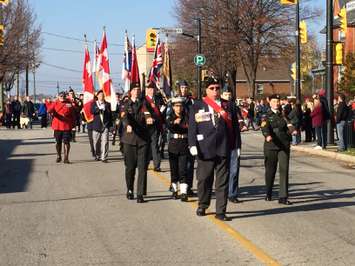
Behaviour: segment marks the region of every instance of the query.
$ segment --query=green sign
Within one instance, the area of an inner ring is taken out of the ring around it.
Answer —
[[[206,61],[206,60],[205,56],[201,54],[197,54],[194,58],[194,62],[196,66],[201,66],[205,65]]]

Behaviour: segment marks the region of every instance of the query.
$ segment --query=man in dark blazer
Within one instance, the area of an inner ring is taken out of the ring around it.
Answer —
[[[230,155],[236,144],[235,134],[238,126],[238,122],[235,111],[231,102],[220,98],[220,81],[214,78],[209,78],[206,83],[206,97],[199,101],[195,101],[191,109],[189,119],[189,129],[188,136],[190,151],[192,155],[197,156],[198,161],[197,174],[198,185],[197,183],[199,204],[196,213],[199,216],[205,216],[205,210],[210,206],[212,191],[212,187],[214,179],[214,172],[216,171],[215,185],[216,203],[216,218],[225,221],[229,220],[226,214],[228,191]]]
[[[108,152],[109,146],[109,129],[112,125],[112,116],[111,107],[109,103],[105,101],[105,97],[103,91],[101,90],[96,93],[97,101],[94,101],[91,108],[91,111],[94,116],[94,119],[92,123],[93,137],[95,152],[96,157],[95,158],[97,161],[101,159],[102,162],[107,163]]]

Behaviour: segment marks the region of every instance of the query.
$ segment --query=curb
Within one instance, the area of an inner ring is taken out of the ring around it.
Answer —
[[[355,164],[355,156],[348,155],[334,152],[323,150],[315,150],[311,148],[299,146],[292,146],[291,150],[295,151],[302,152],[314,155],[316,155],[329,158],[332,159],[345,162],[347,163],[351,163]]]

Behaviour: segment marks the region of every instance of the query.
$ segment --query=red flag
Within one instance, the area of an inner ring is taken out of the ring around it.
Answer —
[[[140,84],[140,77],[138,63],[136,51],[135,40],[133,36],[133,46],[132,53],[131,76],[131,83],[136,83]]]
[[[113,89],[112,82],[110,75],[109,59],[108,54],[106,32],[104,31],[102,40],[101,45],[99,59],[98,58],[99,75],[98,79],[100,87],[100,90],[103,90],[105,96],[105,100],[110,103],[111,103],[111,110],[114,111],[116,110],[116,105],[117,105],[114,88]]]
[[[91,65],[89,52],[87,47],[85,47],[85,55],[83,73],[82,83],[83,85],[83,92],[84,96],[83,103],[83,112],[86,120],[89,122],[93,120],[93,116],[91,112],[91,106],[94,99],[94,88],[92,76],[92,69]]]

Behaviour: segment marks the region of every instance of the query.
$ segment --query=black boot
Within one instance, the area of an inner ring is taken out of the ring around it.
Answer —
[[[172,198],[176,200],[179,199],[178,194],[179,193],[175,191],[173,192],[172,193]]]
[[[70,144],[68,143],[66,144],[64,144],[64,163],[66,164],[70,164],[69,157],[70,148]]]
[[[137,195],[137,203],[145,203],[146,202],[143,197],[143,195]]]
[[[75,142],[76,142],[76,131],[72,131],[72,141]]]
[[[58,144],[57,142],[56,146],[57,156],[56,163],[57,163],[61,162],[62,158],[61,156],[62,144]]]

